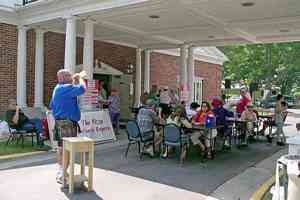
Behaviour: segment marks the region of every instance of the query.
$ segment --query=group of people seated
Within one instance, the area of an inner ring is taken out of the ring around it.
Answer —
[[[147,99],[143,106],[140,109],[137,116],[137,122],[141,132],[142,132],[144,137],[150,137],[154,130],[156,135],[155,144],[158,145],[162,142],[162,131],[155,131],[155,125],[159,123],[168,124],[175,124],[180,127],[183,132],[182,136],[182,140],[189,140],[187,136],[187,131],[191,131],[192,126],[208,126],[210,123],[210,126],[220,125],[224,125],[222,130],[224,133],[224,135],[229,134],[230,131],[226,125],[226,117],[233,116],[233,114],[224,108],[221,100],[217,98],[212,101],[213,108],[212,110],[209,102],[202,102],[201,105],[195,102],[191,103],[188,109],[183,101],[178,104],[173,106],[168,105],[168,109],[171,109],[169,114],[158,111],[162,108],[155,101],[151,99]],[[212,150],[210,141],[208,137],[208,130],[203,129],[203,131],[192,131],[190,138],[193,145],[197,146],[200,150],[201,154],[209,159],[213,158],[212,157]],[[181,157],[183,159],[185,158],[187,145],[184,145]],[[146,151],[152,155],[154,154],[153,150],[151,145]],[[163,154],[163,158],[167,156],[167,152],[171,152],[171,148],[167,148]],[[184,144],[188,144],[188,142],[184,142]]]
[[[183,136],[182,140],[191,140],[192,144],[198,147],[202,155],[206,156],[208,159],[212,158],[212,150],[209,138],[207,137],[208,131],[197,131],[190,129],[194,126],[206,126],[210,123],[217,127],[218,133],[224,140],[223,148],[230,148],[232,130],[231,123],[226,119],[231,118],[239,118],[241,122],[245,122],[246,123],[241,123],[243,127],[238,127],[245,135],[244,142],[249,137],[254,135],[254,128],[257,127],[258,113],[254,108],[254,107],[251,103],[251,98],[246,90],[241,90],[241,99],[236,105],[236,111],[235,113],[223,107],[224,103],[220,97],[216,97],[212,99],[211,103],[204,101],[200,105],[196,102],[191,103],[188,107],[182,102],[177,101],[176,104],[169,102],[168,104],[163,97],[164,102],[160,102],[150,96],[144,96],[143,103],[137,115],[137,122],[142,134],[146,137],[155,131],[155,144],[158,145],[163,141],[162,131],[156,131],[155,125],[159,123],[170,124],[176,124],[177,126],[182,128]],[[171,148],[167,148],[163,153],[163,157],[166,157],[171,150]],[[186,154],[186,145],[183,148],[181,157],[184,159]],[[152,155],[154,154],[152,146],[145,151]],[[262,133],[268,124],[263,124],[263,129],[259,132]],[[169,88],[165,87],[163,92],[167,93]],[[284,132],[279,128],[280,135]],[[280,103],[284,107],[284,103]],[[189,133],[189,137],[187,137],[187,133]],[[270,134],[267,138],[271,137]],[[275,116],[276,114],[276,108],[275,110]],[[183,143],[188,144],[188,142]]]

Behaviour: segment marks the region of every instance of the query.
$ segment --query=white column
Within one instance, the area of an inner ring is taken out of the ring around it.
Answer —
[[[190,47],[189,49],[188,56],[188,69],[187,67],[188,75],[188,82],[189,98],[189,103],[193,102],[194,92],[193,86],[194,82],[195,67],[194,52],[194,47]]]
[[[141,51],[143,51],[139,48],[137,48],[136,51],[136,58],[135,75],[135,104],[133,105],[138,106],[140,104],[141,92]]]
[[[43,107],[43,97],[44,77],[44,31],[40,29],[36,29],[36,39],[35,58],[35,82],[34,103],[34,107]]]
[[[65,48],[65,56],[64,67],[65,69],[69,69],[71,72],[75,72],[76,60],[76,20],[74,16],[69,16],[67,17],[66,18],[66,29]]]
[[[84,22],[85,26],[84,40],[83,59],[83,69],[86,71],[87,75],[87,79],[92,80],[93,78],[94,51],[94,22],[91,20],[87,20]]]
[[[186,101],[188,100],[187,91],[187,77],[188,79],[187,72],[187,54],[188,46],[186,45],[182,45],[180,49],[180,57],[181,61],[180,70],[180,97],[181,101]]]
[[[22,107],[26,107],[27,106],[26,99],[26,60],[27,54],[26,47],[27,43],[26,41],[27,39],[26,34],[27,28],[23,26],[18,26],[18,40],[17,59],[17,104]]]
[[[144,71],[144,92],[145,92],[149,93],[150,91],[150,57],[151,51],[149,50],[145,50],[145,61],[144,68],[145,66]]]

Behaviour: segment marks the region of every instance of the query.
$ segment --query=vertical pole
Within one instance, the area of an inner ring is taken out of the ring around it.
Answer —
[[[149,50],[145,50],[145,62],[144,77],[144,92],[145,92],[149,93],[150,91],[150,65],[151,51]]]
[[[180,71],[180,100],[182,101],[186,101],[188,100],[187,91],[187,54],[188,46],[186,45],[182,45],[180,49],[180,56],[181,60]]]
[[[83,59],[83,69],[86,71],[87,75],[87,79],[92,80],[93,78],[94,51],[94,23],[93,21],[88,19],[84,22],[85,26],[84,42]]]
[[[34,103],[34,107],[43,107],[43,100],[44,72],[44,31],[40,29],[36,29],[36,39],[35,58],[35,84]]]
[[[70,16],[66,17],[66,29],[65,48],[65,57],[64,68],[69,70],[73,73],[75,72],[76,60],[76,18],[73,16]]]
[[[26,68],[27,62],[26,64],[27,53],[26,49],[27,41],[27,27],[22,26],[18,26],[18,40],[17,59],[17,104],[22,107],[26,107],[27,106],[26,101]]]
[[[194,47],[190,47],[189,49],[188,56],[188,69],[187,67],[188,75],[188,83],[189,99],[189,103],[192,103],[194,98],[194,87],[193,89],[194,83],[195,66],[194,53]]]
[[[141,94],[141,51],[143,51],[139,48],[137,48],[136,51],[136,59],[135,76],[135,105],[136,107],[139,106],[140,102]]]

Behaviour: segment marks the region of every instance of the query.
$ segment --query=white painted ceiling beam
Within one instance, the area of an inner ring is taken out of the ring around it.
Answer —
[[[218,46],[233,45],[242,44],[246,44],[250,43],[249,41],[245,40],[242,38],[238,38],[234,39],[222,39],[206,40],[194,41],[188,44],[195,47],[209,47]]]
[[[251,20],[245,21],[240,21],[232,22],[231,21],[230,26],[235,27],[246,27],[260,25],[267,25],[278,24],[295,23],[300,23],[300,16],[296,16],[294,17],[284,17],[268,19]]]
[[[189,10],[194,13],[195,17],[197,17],[201,20],[205,20],[206,22],[215,26],[219,28],[219,27],[222,28],[227,32],[239,37],[241,37],[250,42],[255,43],[259,42],[256,37],[247,32],[235,27],[231,26],[220,19],[216,18],[216,17],[209,14],[203,10],[196,8],[198,7],[193,7],[190,2],[188,2],[185,0],[179,0],[177,1],[185,7],[185,9]]]
[[[18,25],[19,23],[19,22],[18,18],[17,13],[16,14],[13,10],[9,10],[12,8],[5,7],[0,6],[0,23],[5,23],[9,24]]]
[[[104,27],[118,31],[122,33],[126,33],[131,35],[134,36],[142,37],[146,39],[150,39],[164,43],[166,43],[176,45],[181,44],[182,42],[178,40],[170,39],[171,38],[156,35],[152,35],[134,28],[129,27],[116,24],[106,21],[97,21],[97,24]]]
[[[111,9],[142,3],[150,1],[151,0],[112,0],[106,1],[92,0],[87,3],[86,1],[70,1],[66,2],[66,0],[61,0],[51,4],[43,4],[41,5],[37,4],[34,6],[27,8],[18,8],[18,12],[20,16],[22,24],[27,25],[47,21],[64,17],[66,15],[82,15],[91,12],[98,12]]]

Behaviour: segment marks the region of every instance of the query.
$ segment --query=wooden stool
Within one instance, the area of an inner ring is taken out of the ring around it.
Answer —
[[[88,191],[92,191],[93,189],[93,178],[94,156],[94,141],[91,139],[87,137],[70,137],[66,138],[63,138],[63,163],[67,162],[67,158],[66,154],[68,151],[70,155],[69,160],[70,173],[68,179],[69,189],[69,193],[73,193],[74,191],[74,183],[77,182],[83,182],[87,181],[87,188],[85,184],[84,185],[86,190]],[[80,175],[74,175],[75,156],[76,152],[81,154],[80,155],[80,160],[81,170]],[[85,176],[85,153],[88,153],[88,176]],[[65,176],[68,170],[64,169],[63,186],[65,186],[65,180],[67,180]]]

